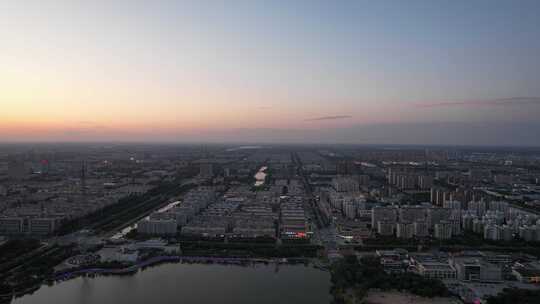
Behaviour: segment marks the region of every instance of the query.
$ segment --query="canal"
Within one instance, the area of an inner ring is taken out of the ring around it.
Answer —
[[[113,239],[119,239],[123,238],[126,234],[133,230],[137,228],[137,222],[122,229],[116,233],[110,238]],[[168,211],[169,210],[182,203],[180,202],[182,201],[175,201],[155,211],[159,213]],[[150,217],[148,216],[147,216],[143,219],[147,219]]]

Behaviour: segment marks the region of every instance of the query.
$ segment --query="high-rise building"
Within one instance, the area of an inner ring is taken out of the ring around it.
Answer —
[[[412,206],[408,207],[403,207],[399,208],[399,220],[402,222],[409,222],[424,221],[426,217],[426,208],[421,206]]]
[[[370,181],[370,176],[366,174],[361,174],[362,175],[358,175],[356,178],[360,186],[361,185],[368,185]]]
[[[480,217],[482,217],[485,213],[487,210],[486,206],[486,202],[482,200],[478,201],[473,201],[469,202],[468,206],[468,210],[475,212],[476,215]]]
[[[347,218],[352,219],[356,218],[357,211],[358,207],[358,202],[355,200],[345,200],[343,203],[343,213]]]
[[[377,233],[380,235],[386,236],[390,236],[394,234],[394,232],[395,222],[385,221],[378,221],[377,224]]]
[[[415,237],[427,237],[429,234],[429,229],[427,223],[423,221],[413,222],[413,229],[414,229],[413,233]]]
[[[448,200],[443,203],[443,207],[455,210],[460,210],[462,209],[462,205],[460,201],[454,200]]]
[[[492,211],[498,211],[502,212],[505,216],[508,216],[509,210],[509,203],[505,201],[491,201],[489,204],[489,210]]]
[[[433,182],[434,178],[432,176],[424,175],[420,175],[418,178],[418,187],[421,189],[425,190],[429,189],[433,187]]]
[[[413,175],[408,174],[404,175],[398,175],[397,179],[397,183],[396,186],[401,189],[404,190],[409,189],[413,189],[416,187],[417,183],[418,180],[416,175]]]
[[[463,230],[468,231],[473,231],[474,227],[473,224],[474,220],[476,220],[479,218],[475,215],[477,214],[466,213],[463,215],[462,222],[462,226]]]
[[[399,223],[397,224],[396,225],[396,235],[398,238],[409,239],[413,237],[414,235],[414,224],[412,223]]]
[[[374,207],[372,211],[372,219],[371,224],[374,229],[378,226],[378,222],[382,221],[389,222],[395,224],[397,221],[397,209],[393,207]]]
[[[210,163],[201,163],[200,166],[200,176],[204,178],[209,178],[214,176],[213,169],[213,165]]]
[[[446,208],[439,208],[433,207],[435,208],[428,208],[427,211],[427,221],[431,228],[442,221],[449,220],[452,212],[452,209]]]
[[[453,238],[452,237],[452,223],[448,221],[442,221],[436,224],[435,225],[434,234],[434,238],[444,240]]]
[[[335,191],[338,192],[350,192],[354,193],[359,191],[359,184],[357,180],[351,177],[347,177],[341,176],[340,177],[336,177],[332,179],[332,185]]]
[[[452,200],[452,196],[450,191],[448,189],[440,188],[431,188],[431,203],[437,206],[442,207],[445,201]]]
[[[457,236],[462,234],[461,223],[462,222],[458,219],[451,219],[450,221],[452,225],[452,234],[453,236]]]
[[[484,239],[490,240],[497,241],[501,239],[499,226],[489,224],[484,227]]]
[[[473,222],[473,232],[478,234],[482,234],[484,231],[484,222],[482,220],[478,219],[474,219]]]

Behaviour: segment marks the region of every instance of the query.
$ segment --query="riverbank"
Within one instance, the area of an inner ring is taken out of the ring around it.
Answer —
[[[8,303],[13,297],[17,298],[34,292],[40,289],[46,283],[49,285],[71,280],[80,277],[111,276],[119,276],[134,275],[148,268],[164,264],[172,264],[177,263],[184,264],[225,265],[247,267],[267,266],[272,265],[276,267],[303,264],[319,271],[327,271],[327,267],[321,261],[305,258],[283,258],[279,259],[261,258],[212,257],[205,256],[157,256],[126,267],[100,267],[96,266],[82,267],[55,273],[52,277],[25,289],[14,292],[11,295],[5,294],[0,303]]]
[[[262,264],[266,265],[273,264],[280,265],[284,264],[288,265],[301,264],[313,265],[314,268],[325,271],[326,267],[320,262],[302,258],[288,259],[241,258],[227,257],[212,257],[176,256],[157,256],[127,267],[115,268],[107,268],[93,267],[64,271],[55,274],[54,281],[64,281],[78,276],[91,275],[122,275],[133,274],[142,269],[153,266],[166,263],[209,264],[235,265],[240,266],[254,266],[258,264]]]

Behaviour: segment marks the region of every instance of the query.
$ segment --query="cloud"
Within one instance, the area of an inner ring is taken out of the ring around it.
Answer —
[[[338,115],[334,116],[327,116],[317,117],[313,118],[305,119],[305,121],[314,121],[331,120],[335,120],[352,118],[352,116],[348,115]]]
[[[416,107],[425,108],[439,107],[474,106],[508,106],[531,105],[540,105],[540,97],[512,97],[508,98],[493,99],[483,100],[456,101],[447,102],[429,103],[425,103],[417,104]]]

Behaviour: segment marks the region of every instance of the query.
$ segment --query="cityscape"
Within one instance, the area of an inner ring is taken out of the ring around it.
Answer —
[[[413,274],[420,279],[441,280],[446,291],[428,296],[453,296],[469,304],[497,294],[506,288],[537,290],[540,279],[540,151],[533,149],[420,147],[275,145],[243,146],[219,145],[155,145],[43,144],[31,145],[3,145],[6,152],[0,156],[2,206],[0,218],[0,230],[6,254],[2,261],[4,289],[23,299],[46,283],[61,286],[63,281],[104,275],[135,274],[152,265],[164,263],[192,263],[248,266],[275,265],[276,270],[289,264],[303,264],[334,275],[332,265],[353,257],[377,259],[381,271],[393,276]],[[337,299],[355,297],[333,287],[331,295]]]
[[[232,303],[239,304],[536,304],[540,301],[540,1],[457,1],[330,1],[308,0],[292,1],[35,1],[0,2],[0,213],[0,304]]]

